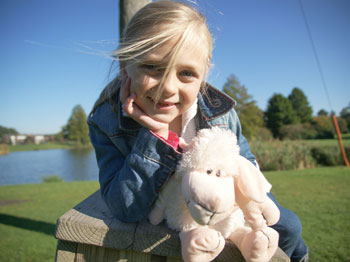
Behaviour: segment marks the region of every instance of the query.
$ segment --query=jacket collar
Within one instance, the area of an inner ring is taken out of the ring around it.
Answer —
[[[202,115],[205,120],[210,120],[220,116],[226,113],[232,109],[237,103],[230,97],[207,83],[205,89],[199,93],[198,98],[198,103],[200,111]]]

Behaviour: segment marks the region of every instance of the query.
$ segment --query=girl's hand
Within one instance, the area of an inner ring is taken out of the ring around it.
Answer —
[[[122,82],[120,94],[120,99],[123,105],[123,109],[125,113],[129,115],[130,117],[143,126],[166,139],[168,139],[169,125],[168,123],[164,123],[153,119],[152,117],[148,115],[135,103],[136,95],[135,93],[130,94],[131,78],[127,76],[124,76]]]

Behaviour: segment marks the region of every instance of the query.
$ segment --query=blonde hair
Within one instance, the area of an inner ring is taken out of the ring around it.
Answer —
[[[126,63],[132,61],[140,61],[146,54],[172,40],[176,40],[175,45],[171,51],[169,62],[166,67],[156,95],[155,100],[159,97],[163,89],[162,84],[170,69],[174,64],[179,53],[190,44],[201,49],[206,62],[206,74],[209,70],[212,53],[212,38],[204,16],[198,11],[192,7],[186,4],[167,0],[160,0],[162,1],[151,2],[139,10],[131,19],[124,29],[122,35],[118,49],[113,52],[113,57],[118,61],[121,70],[125,69]],[[95,104],[93,111],[101,104],[105,101],[114,97],[120,86],[120,80],[114,79],[103,91]]]

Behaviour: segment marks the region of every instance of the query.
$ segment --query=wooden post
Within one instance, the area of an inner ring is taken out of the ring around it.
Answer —
[[[337,120],[334,114],[332,114],[331,117],[333,121],[333,122],[336,132],[338,140],[338,142],[341,152],[342,156],[346,166],[349,168],[349,163],[347,158],[346,153],[343,146],[342,141],[341,135]]]
[[[153,0],[119,0],[119,23],[120,37],[121,37],[123,30],[125,26],[130,20],[133,15],[140,9],[145,5],[151,2]]]
[[[108,262],[113,261],[126,262],[181,262],[181,245],[178,233],[167,228],[164,223],[158,226],[154,226],[146,221],[137,223],[123,223],[115,219],[104,202],[101,197],[100,191],[98,191],[60,217],[57,222],[56,235],[58,242],[55,262]],[[233,243],[227,240],[224,250],[220,254],[215,260],[215,262],[245,262],[240,252]],[[279,247],[269,262],[288,262],[289,258]]]

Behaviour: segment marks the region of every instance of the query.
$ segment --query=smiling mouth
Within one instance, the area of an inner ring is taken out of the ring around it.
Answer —
[[[148,98],[154,106],[156,108],[160,110],[168,111],[169,110],[173,109],[178,103],[165,102],[161,102],[155,103],[153,99],[150,97],[148,97]]]

